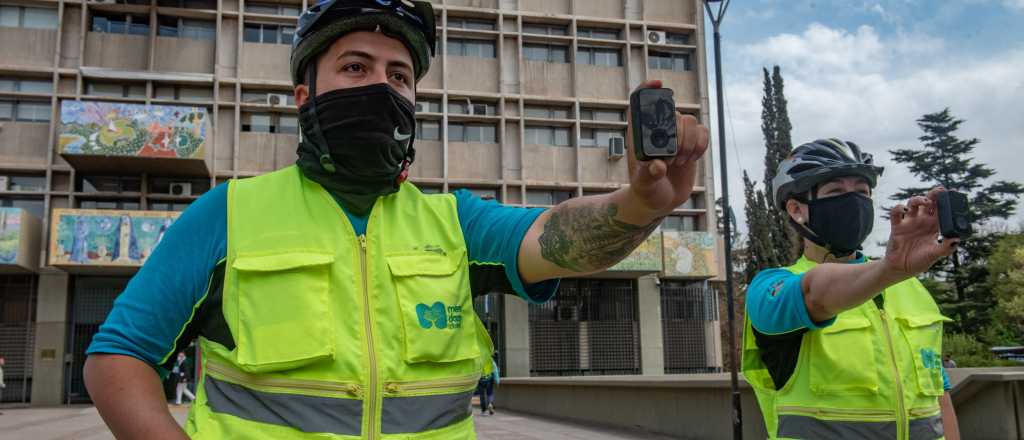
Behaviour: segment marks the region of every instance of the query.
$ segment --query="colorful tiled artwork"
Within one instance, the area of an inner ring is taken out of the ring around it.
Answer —
[[[50,265],[64,265],[137,266],[143,264],[158,244],[167,230],[180,213],[174,212],[84,210],[54,209],[52,240],[50,252]]]
[[[0,208],[0,265],[17,264],[18,253],[21,236],[21,208]]]
[[[174,106],[64,100],[61,106],[59,133],[59,151],[64,154],[125,156],[156,158],[201,158],[209,130],[209,118],[205,108]]]
[[[701,231],[663,231],[665,271],[665,276],[672,277],[687,277],[708,278],[717,275],[717,264],[715,258],[715,249],[716,241],[713,233]]]
[[[628,257],[609,269],[611,271],[626,271],[659,272],[662,270],[662,238],[660,232],[655,231],[631,253]]]

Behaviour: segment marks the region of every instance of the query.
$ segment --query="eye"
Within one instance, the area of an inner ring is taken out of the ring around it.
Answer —
[[[346,72],[358,73],[365,72],[365,67],[361,64],[355,63],[351,63],[353,64],[348,64],[343,66],[342,70]]]
[[[400,82],[404,84],[408,84],[409,83],[408,78],[409,78],[405,73],[401,72],[392,72],[390,76],[392,80],[394,80]]]

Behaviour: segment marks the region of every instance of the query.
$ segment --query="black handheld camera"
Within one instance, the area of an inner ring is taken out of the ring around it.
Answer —
[[[968,216],[968,200],[966,195],[962,193],[954,191],[944,191],[939,194],[937,204],[937,209],[940,227],[940,234],[946,238],[966,238],[971,235],[973,231]]]
[[[633,92],[630,97],[630,109],[632,121],[633,148],[637,160],[646,161],[656,158],[671,158],[677,154],[677,138],[676,113],[672,90],[664,88],[642,88]]]

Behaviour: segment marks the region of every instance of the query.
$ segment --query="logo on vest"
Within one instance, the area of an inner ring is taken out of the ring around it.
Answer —
[[[939,355],[934,351],[930,349],[926,348],[922,348],[920,352],[922,364],[926,369],[939,369],[941,365],[941,360]]]
[[[419,324],[424,329],[429,329],[434,328],[443,330],[446,329],[460,329],[462,326],[462,306],[447,306],[443,303],[439,301],[429,306],[422,303],[416,305],[416,312]]]

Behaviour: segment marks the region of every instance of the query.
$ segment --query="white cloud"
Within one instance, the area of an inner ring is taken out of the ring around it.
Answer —
[[[778,65],[782,68],[790,118],[793,125],[793,141],[797,144],[822,137],[838,137],[856,142],[874,155],[886,168],[876,199],[880,204],[891,205],[887,198],[902,186],[920,185],[906,168],[893,162],[887,150],[919,146],[920,131],[914,121],[924,114],[950,107],[954,115],[967,120],[958,134],[962,137],[978,137],[983,141],[974,152],[977,160],[997,170],[996,179],[1024,181],[1024,171],[1019,157],[1024,131],[1019,114],[1024,97],[1024,47],[989,55],[984,59],[973,59],[947,54],[942,39],[919,35],[898,35],[884,39],[871,27],[864,25],[852,32],[812,23],[802,34],[779,34],[761,42],[734,49],[743,65],[725,65],[726,75],[728,143],[730,159],[731,201],[742,223],[743,199],[739,166],[746,169],[757,182],[763,177],[763,143],[760,130],[762,75],[749,67]],[[888,225],[879,219],[870,242],[883,241],[888,233]],[[1011,224],[1019,224],[1024,206],[1020,206]]]
[[[1008,8],[1014,10],[1024,12],[1024,0],[1003,0],[1003,5]]]

